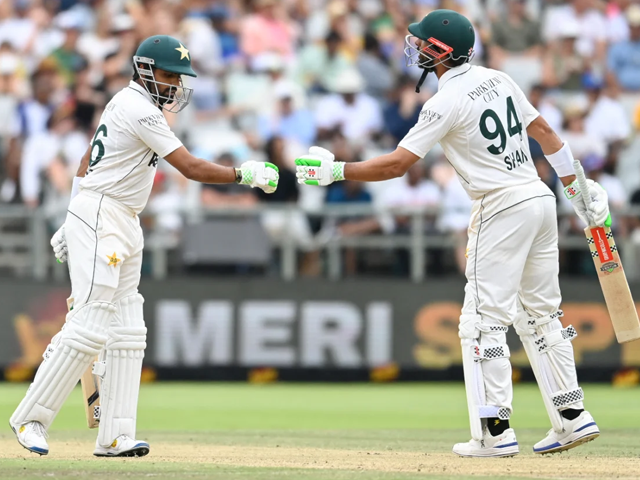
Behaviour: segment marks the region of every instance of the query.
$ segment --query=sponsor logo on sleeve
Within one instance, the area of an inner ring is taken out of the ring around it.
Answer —
[[[421,122],[426,121],[427,123],[431,123],[432,121],[436,121],[442,119],[442,115],[430,109],[425,109],[420,112],[419,117],[419,121]]]

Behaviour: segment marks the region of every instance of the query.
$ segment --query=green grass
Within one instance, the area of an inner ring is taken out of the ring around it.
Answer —
[[[138,421],[138,437],[150,440],[153,452],[146,460],[94,459],[91,454],[96,432],[86,429],[79,388],[73,392],[50,430],[50,457],[39,458],[13,447],[13,435],[7,427],[0,432],[0,445],[9,446],[11,453],[0,452],[0,478],[110,478],[158,478],[269,479],[273,478],[318,479],[399,479],[428,478],[422,473],[376,471],[337,467],[323,470],[308,468],[265,468],[260,466],[228,465],[154,457],[154,445],[168,444],[209,449],[215,457],[216,447],[226,446],[292,449],[297,448],[325,449],[396,454],[414,452],[418,455],[448,453],[452,444],[469,438],[466,399],[463,384],[368,384],[346,385],[309,384],[280,384],[260,385],[213,383],[166,383],[142,385]],[[637,439],[640,432],[639,389],[617,389],[604,385],[585,385],[587,407],[597,420],[603,434],[600,439],[568,454],[561,458],[638,458]],[[531,446],[543,437],[549,425],[536,385],[518,385],[515,390],[514,411],[511,422],[516,430],[522,451],[527,453],[510,461],[517,466],[519,461],[532,461]],[[0,384],[0,417],[7,419],[24,394],[27,385]],[[56,459],[56,446],[62,442],[82,442],[73,458]],[[446,470],[438,472],[437,478],[467,478]],[[510,477],[505,470],[500,479],[525,477]],[[484,474],[483,468],[477,468],[476,475]],[[496,476],[492,471],[486,478]]]

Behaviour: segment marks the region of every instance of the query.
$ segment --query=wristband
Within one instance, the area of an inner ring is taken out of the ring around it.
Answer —
[[[70,202],[79,192],[79,186],[84,177],[79,177],[75,176],[73,179],[71,193],[70,198]]]
[[[332,166],[332,172],[333,180],[336,181],[341,181],[345,180],[344,173],[345,162],[334,162]]]
[[[242,170],[239,168],[235,168],[235,183],[237,184],[241,184],[243,179]]]
[[[554,153],[549,155],[545,155],[547,160],[554,169],[560,178],[572,175],[575,175],[575,171],[573,167],[573,163],[574,159],[569,145],[564,141],[561,149]]]

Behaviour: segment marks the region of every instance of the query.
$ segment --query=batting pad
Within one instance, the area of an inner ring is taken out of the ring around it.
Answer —
[[[584,396],[582,389],[578,385],[575,364],[571,342],[577,335],[576,330],[571,326],[563,328],[559,318],[563,316],[563,312],[559,310],[551,314],[537,318],[530,317],[528,313],[523,311],[519,312],[514,323],[517,332],[523,344],[538,384],[549,416],[554,430],[559,433],[563,431],[563,422],[560,411],[567,408],[582,409]]]
[[[112,303],[102,302],[91,302],[83,305],[67,314],[66,322],[61,331],[52,341],[43,355],[44,359],[26,395],[10,419],[10,423],[15,426],[38,420],[47,430],[48,429],[68,396],[79,380],[82,374],[102,349],[107,339],[107,329],[111,319],[116,314],[116,308]]]
[[[114,318],[108,333],[108,339],[106,345],[105,374],[102,383],[100,421],[98,439],[98,444],[107,448],[119,435],[126,435],[135,440],[137,408],[142,363],[146,346],[146,329],[143,317],[143,307],[144,299],[139,293],[124,298],[116,303],[120,312]]]
[[[507,327],[496,325],[484,325],[480,315],[470,314],[463,314],[460,318],[459,334],[461,338],[462,352],[462,358],[472,438],[478,441],[483,439],[483,418],[499,418],[505,420],[510,419],[512,394],[511,383],[511,370],[509,361],[510,353],[506,340]]]

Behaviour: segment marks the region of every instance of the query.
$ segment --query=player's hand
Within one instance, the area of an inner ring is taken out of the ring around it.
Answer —
[[[244,185],[248,185],[254,188],[256,187],[261,189],[266,193],[272,193],[276,191],[279,179],[279,171],[277,166],[271,163],[265,162],[247,161],[240,166],[242,177],[240,184]]]
[[[611,223],[608,202],[608,195],[601,185],[588,178],[587,183],[589,187],[589,196],[584,201],[577,181],[575,181],[564,189],[565,194],[572,204],[578,216],[586,225],[597,226],[610,226]]]
[[[68,253],[66,240],[65,233],[65,228],[64,223],[52,237],[50,243],[53,249],[55,257],[59,263],[64,263],[67,259]]]
[[[296,166],[296,176],[299,184],[322,186],[326,186],[336,181],[340,181],[344,180],[344,162],[335,162],[335,156],[329,151],[320,147],[314,146],[309,149],[309,153],[295,160]]]

